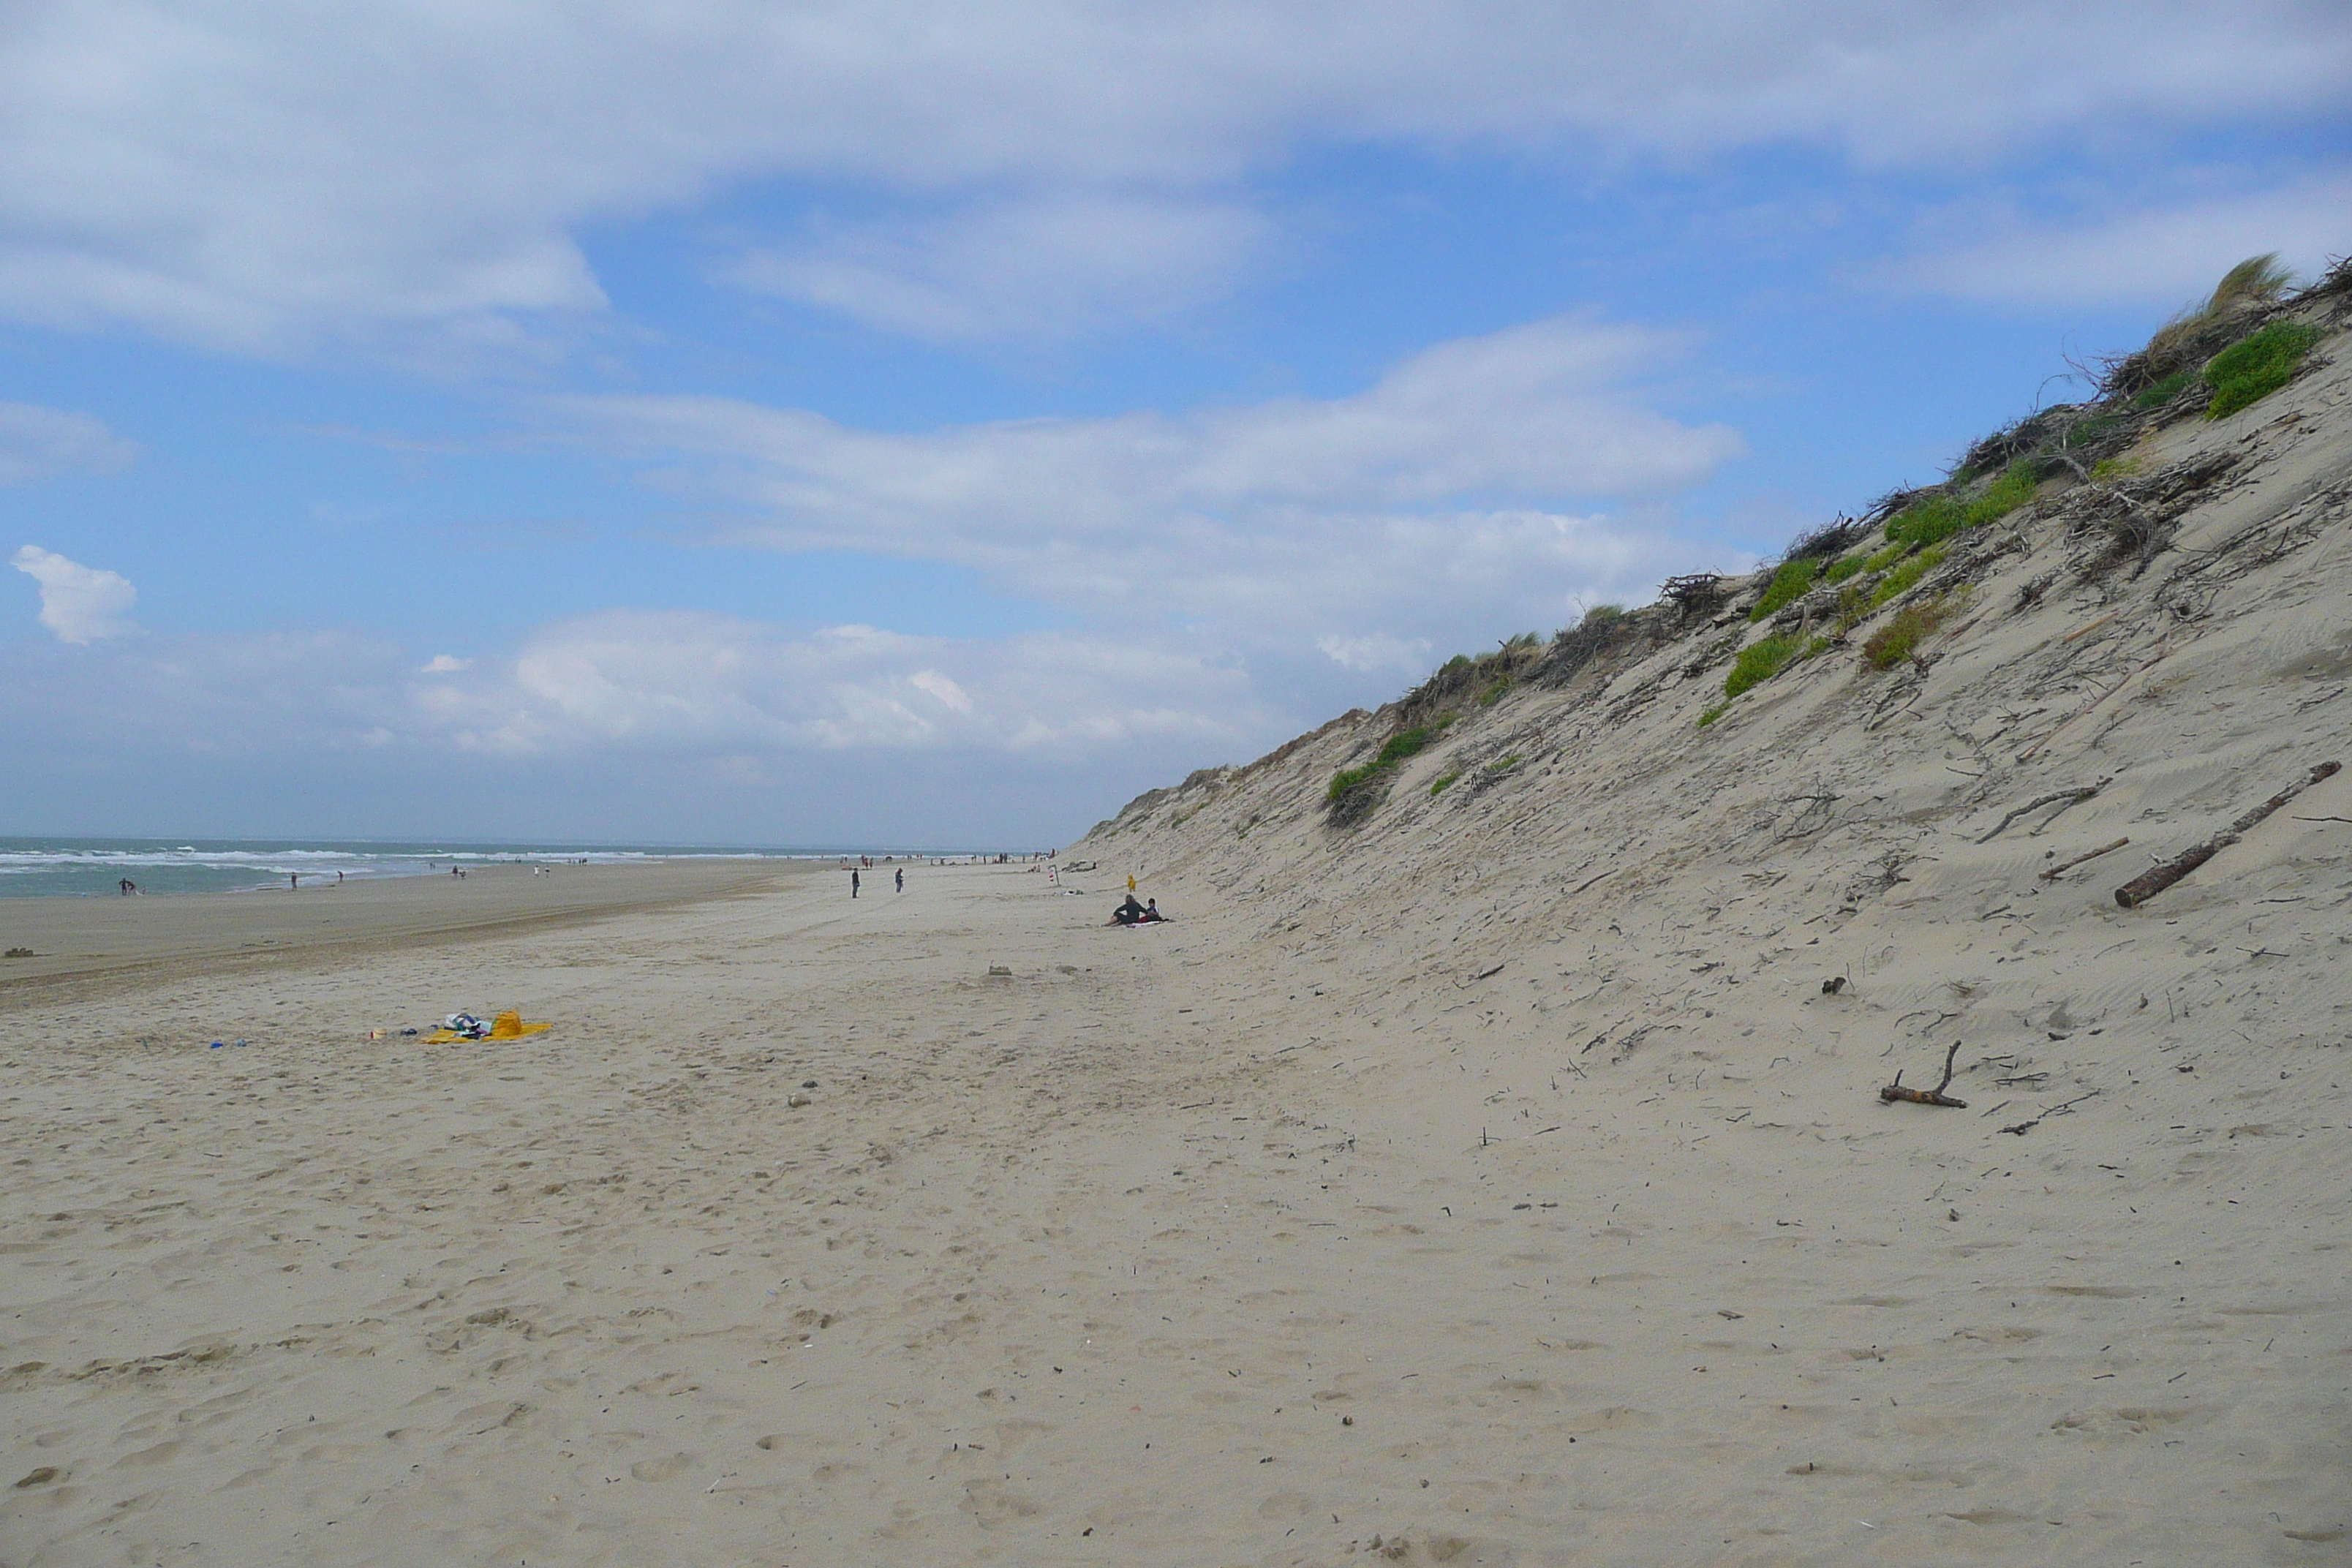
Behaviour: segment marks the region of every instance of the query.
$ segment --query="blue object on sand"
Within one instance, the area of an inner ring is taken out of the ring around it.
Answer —
[[[208,1048],[216,1049],[225,1048],[225,1043],[221,1041],[215,1041],[211,1043]]]

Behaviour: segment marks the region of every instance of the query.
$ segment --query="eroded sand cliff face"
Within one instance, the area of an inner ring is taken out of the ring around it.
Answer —
[[[2192,1561],[2168,1530],[2208,1531],[2247,1561],[2314,1562],[2347,1549],[2352,1238],[2340,1197],[2351,1162],[2352,773],[2319,781],[2183,880],[2133,910],[2114,890],[2352,751],[2352,363],[2340,302],[2301,310],[2329,332],[2294,384],[2224,419],[2158,416],[2097,479],[2063,472],[2009,516],[1953,536],[1938,566],[1832,645],[1717,710],[1738,650],[1771,635],[1837,635],[1837,585],[1750,624],[1767,572],[1698,615],[1659,605],[1573,647],[1526,655],[1507,688],[1349,714],[1246,767],[1208,771],[1133,804],[1071,853],[1144,873],[1165,904],[1248,926],[1261,963],[1321,1008],[1307,1058],[1360,1084],[1388,1125],[1425,1130],[1512,1202],[1560,1203],[1580,1286],[1612,1274],[1596,1251],[1625,1192],[1579,1198],[1594,1164],[1642,1142],[1642,1226],[1625,1241],[1652,1292],[1727,1309],[1689,1363],[1772,1365],[1800,1325],[1907,1365],[1859,1396],[1819,1368],[1797,1380],[1840,1391],[1810,1419],[1843,1424],[1834,1462],[1798,1454],[1793,1414],[1730,1413],[1706,1463],[1779,1479],[1789,1458],[1838,1514],[1901,1508],[1980,1521],[2074,1508],[2074,1533],[2038,1538],[2051,1560]],[[1352,826],[1333,826],[1330,782],[1416,724],[1433,734]],[[1906,605],[1939,599],[1949,614],[1908,658],[1875,669],[1860,647]],[[1957,1110],[1879,1101],[1882,1084],[1933,1085],[1955,1040]],[[1766,1254],[1780,1254],[1768,1333],[1732,1320]],[[1724,1561],[1783,1561],[1770,1543],[1725,1531]],[[2108,1510],[2105,1546],[2085,1551],[2083,1509]]]

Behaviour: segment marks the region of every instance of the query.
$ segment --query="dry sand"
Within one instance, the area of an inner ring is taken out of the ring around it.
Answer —
[[[1024,869],[918,868],[904,896],[812,874],[696,903],[446,945],[145,972],[96,1005],[19,988],[2,994],[9,1210],[5,1258],[8,1478],[55,1475],[4,1492],[6,1563],[496,1563],[2341,1562],[2345,1295],[2339,1183],[2310,1163],[2307,1086],[2215,1061],[2085,1110],[2065,1145],[1997,1136],[1978,1115],[1877,1106],[1878,1048],[1800,1037],[1785,995],[1720,1079],[1609,1073],[1504,1016],[1581,966],[1436,978],[1402,1019],[1211,904],[1160,930],[1105,930],[1110,865],[1089,897],[1059,897]],[[365,1041],[364,1029],[512,1004],[559,1027],[508,1047]]]

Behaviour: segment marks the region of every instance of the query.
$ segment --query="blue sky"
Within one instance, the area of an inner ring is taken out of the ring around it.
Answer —
[[[2352,243],[2352,17],[2336,5],[160,5],[79,1],[0,18],[0,832],[560,836],[742,842],[1055,842],[1193,766],[1245,759],[1349,706],[1384,700],[1451,653],[1652,592],[1672,571],[1742,565],[1895,484],[1933,477],[1971,437],[2070,389],[2066,361],[2128,348],[2244,255],[2274,249],[2309,274]]]

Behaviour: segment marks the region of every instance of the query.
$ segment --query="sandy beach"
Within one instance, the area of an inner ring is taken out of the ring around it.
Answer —
[[[1807,1002],[1780,992],[1738,1026],[1770,1037],[1693,1080],[1683,1058],[1614,1075],[1534,1037],[1511,971],[1473,981],[1456,966],[1398,1008],[1363,1005],[1364,963],[1261,930],[1203,884],[1145,879],[1183,919],[1140,932],[1102,928],[1116,864],[1065,897],[1024,868],[921,868],[851,902],[838,872],[700,883],[701,897],[434,943],[415,923],[382,952],[336,943],[254,967],[206,929],[204,952],[109,979],[102,1008],[38,985],[0,991],[10,1221],[5,1240],[6,1563],[1344,1563],[2339,1561],[2345,1308],[2337,1192],[2305,1157],[2313,1106],[2274,1071],[2165,1075],[2166,1123],[2087,1108],[2064,1149],[2007,1138],[1988,1168],[1981,1120],[1912,1121],[1867,1099],[1881,1061],[1791,1042]],[[557,1027],[515,1044],[433,1047],[365,1034],[459,1007],[516,1007]],[[290,901],[200,900],[266,922]]]

